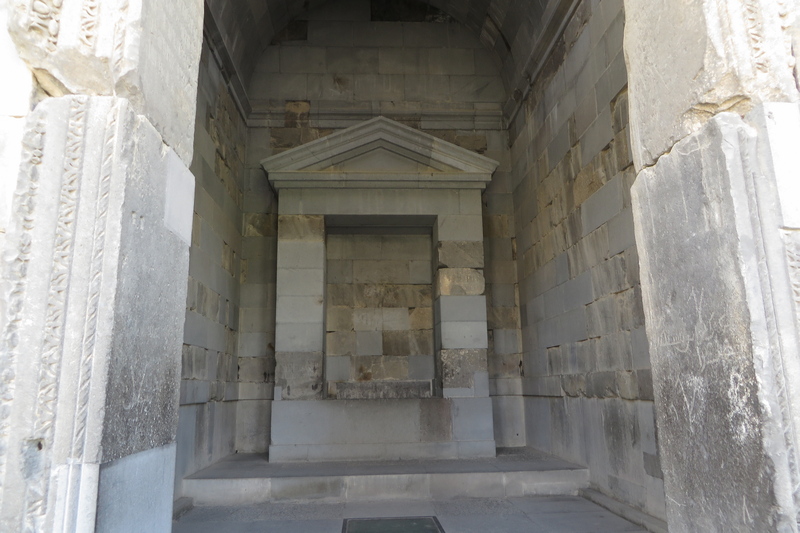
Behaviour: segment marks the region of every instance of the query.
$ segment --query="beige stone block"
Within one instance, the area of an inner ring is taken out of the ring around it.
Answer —
[[[385,290],[383,286],[374,284],[356,284],[350,285],[352,292],[352,305],[356,308],[376,308],[380,307],[384,298],[384,294]]]
[[[278,215],[278,239],[285,241],[324,242],[325,232],[324,217],[311,215]]]
[[[410,339],[408,331],[383,331],[383,351],[385,355],[396,356],[406,356],[410,354]]]
[[[326,333],[326,355],[337,356],[352,355],[356,353],[356,333],[352,331],[345,332],[332,332]]]
[[[411,330],[406,332],[408,335],[409,355],[433,355],[434,349],[434,338],[433,329],[428,329],[426,330]]]
[[[353,322],[353,329],[356,331],[377,331],[383,329],[383,314],[381,308],[357,308],[352,310]]]
[[[244,237],[274,236],[276,233],[275,224],[276,226],[276,218],[273,214],[257,213],[246,213],[243,215],[244,219]]]
[[[484,249],[482,241],[440,241],[437,246],[438,264],[439,268],[482,268],[484,265]]]
[[[408,261],[393,260],[357,260],[353,262],[353,279],[355,283],[409,283],[409,265]]]
[[[328,332],[345,331],[350,331],[354,329],[354,318],[352,308],[343,306],[328,306],[326,314],[326,328]]]
[[[408,378],[408,361],[407,357],[390,356],[382,355],[384,356],[356,356],[351,358],[351,362],[352,366],[351,375],[354,375],[357,381],[388,380],[403,380]]]
[[[356,286],[349,284],[329,284],[327,287],[327,300],[329,306],[354,307],[354,295]]]
[[[485,288],[485,279],[482,271],[468,268],[443,268],[438,270],[437,275],[437,296],[446,295],[480,295],[484,294]]]
[[[415,308],[409,309],[409,316],[410,328],[413,330],[417,330],[432,329],[433,323],[433,310],[430,306],[425,308]]]

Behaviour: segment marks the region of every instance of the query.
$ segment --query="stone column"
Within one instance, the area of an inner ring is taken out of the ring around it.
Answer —
[[[323,356],[325,332],[324,315],[325,267],[326,262],[325,243],[325,224],[323,216],[296,215],[279,215],[278,222],[276,308],[276,377],[275,400],[323,399]]]
[[[451,399],[453,407],[453,429],[455,441],[482,441],[483,444],[474,443],[475,448],[485,445],[487,455],[494,455],[493,419],[487,367],[488,334],[485,290],[482,218],[480,214],[480,191],[461,191],[462,200],[479,213],[472,215],[442,215],[438,217],[434,230],[435,297],[434,301],[437,384],[441,380],[442,397]],[[461,448],[470,444],[459,442]]]
[[[800,406],[800,359],[798,355],[798,316],[800,276],[796,155],[800,126],[792,53],[794,14],[786,1],[719,1],[627,0],[625,50],[629,71],[632,142],[638,175],[632,191],[647,334],[650,346],[661,464],[663,470],[669,531],[796,531],[800,481],[797,452]]]

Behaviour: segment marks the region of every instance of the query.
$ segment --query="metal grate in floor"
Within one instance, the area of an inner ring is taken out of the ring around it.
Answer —
[[[438,521],[435,517],[412,517],[410,518],[372,518],[360,519],[352,518],[344,520],[342,533],[445,533]]]

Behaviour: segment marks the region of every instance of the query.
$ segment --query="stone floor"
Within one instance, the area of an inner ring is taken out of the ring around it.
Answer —
[[[343,519],[352,518],[422,516],[436,516],[446,533],[599,533],[646,532],[642,528],[583,498],[571,496],[530,496],[526,497],[494,499],[487,498],[446,500],[398,500],[379,502],[319,503],[265,503],[246,506],[218,506],[194,508],[174,523],[173,533],[342,533]]]

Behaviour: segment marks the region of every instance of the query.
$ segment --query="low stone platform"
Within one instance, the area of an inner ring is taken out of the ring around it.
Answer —
[[[193,499],[194,505],[242,505],[265,502],[319,500],[333,502],[348,502],[405,499],[499,498],[532,495],[573,495],[589,486],[588,469],[527,448],[498,449],[497,458],[476,459],[282,463],[269,463],[265,454],[240,454],[230,456],[184,480],[184,495]]]

